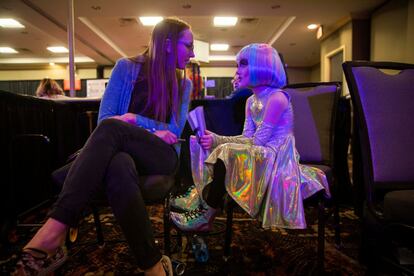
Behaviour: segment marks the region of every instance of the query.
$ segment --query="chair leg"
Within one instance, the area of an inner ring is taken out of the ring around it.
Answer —
[[[333,202],[334,206],[334,222],[335,238],[335,242],[336,246],[338,249],[342,247],[340,233],[340,222],[339,207],[338,203],[336,200]]]
[[[171,228],[169,216],[170,212],[170,195],[168,195],[165,200],[164,207],[164,214],[163,218],[164,226],[164,254],[170,256],[171,252],[171,243],[170,234]]]
[[[318,274],[321,275],[324,273],[324,256],[325,236],[325,214],[324,201],[323,196],[319,199],[318,208],[318,251],[317,256],[318,256],[317,260],[317,264]]]
[[[233,212],[234,204],[233,200],[229,200],[228,204],[227,205],[227,212],[226,229],[225,236],[224,255],[223,257],[226,262],[229,259],[230,255],[230,250],[232,238],[232,230]]]
[[[94,219],[95,226],[97,237],[97,241],[99,246],[103,246],[105,242],[104,239],[101,222],[100,221],[98,210],[95,206],[91,206]]]

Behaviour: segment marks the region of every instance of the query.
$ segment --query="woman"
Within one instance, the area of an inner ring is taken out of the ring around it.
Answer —
[[[52,79],[48,78],[44,78],[40,83],[38,87],[37,86],[36,95],[38,97],[55,99],[60,98],[64,98],[66,97],[62,89],[58,83]]]
[[[171,263],[168,257],[162,256],[155,244],[150,221],[144,203],[137,175],[170,174],[174,172],[178,162],[178,153],[180,149],[177,139],[183,130],[188,110],[191,82],[184,78],[184,69],[190,58],[194,57],[193,48],[193,36],[189,25],[181,20],[169,18],[157,24],[154,28],[147,51],[142,55],[131,59],[123,58],[116,63],[102,100],[99,112],[99,124],[86,143],[81,152],[72,165],[67,176],[62,190],[56,203],[50,213],[50,217],[25,247],[15,272],[16,275],[38,274],[53,271],[65,260],[65,254],[62,247],[68,227],[76,225],[84,208],[99,189],[104,186],[109,203],[138,262],[138,267],[145,271],[145,275],[172,275]]]
[[[247,87],[252,89],[253,95],[249,97],[246,103],[246,117],[242,135],[233,137],[220,136],[208,131],[198,142],[191,140],[190,145],[193,178],[199,193],[205,201],[196,210],[188,210],[183,213],[171,213],[172,220],[181,229],[187,231],[210,231],[214,218],[226,192],[250,215],[261,220],[263,228],[283,227],[288,228],[306,228],[303,206],[302,200],[323,189],[329,194],[326,178],[321,170],[298,164],[299,158],[295,148],[295,141],[293,133],[293,113],[289,95],[281,89],[286,83],[285,72],[277,51],[267,44],[250,44],[242,49],[237,56],[237,80],[240,88]],[[202,149],[207,150],[214,149],[205,161]]]

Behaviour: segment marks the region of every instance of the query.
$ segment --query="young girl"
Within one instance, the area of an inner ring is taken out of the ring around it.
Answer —
[[[226,192],[250,215],[260,220],[264,228],[282,227],[287,228],[306,228],[303,206],[303,200],[322,189],[329,195],[328,184],[323,172],[315,168],[299,164],[299,157],[295,147],[295,141],[293,133],[293,113],[289,95],[281,89],[286,83],[284,67],[276,50],[267,44],[250,44],[242,49],[237,56],[237,76],[239,87],[250,87],[254,94],[246,101],[246,113],[243,134],[239,136],[228,137],[220,136],[208,131],[198,142],[193,138],[190,143],[191,159],[194,181],[198,192],[205,201],[198,208],[181,213],[171,213],[172,220],[181,229],[187,231],[210,231],[214,218]],[[213,150],[205,161],[203,150]]]
[[[179,146],[177,140],[183,130],[187,115],[191,88],[191,82],[184,78],[184,69],[190,58],[194,57],[193,48],[193,36],[189,25],[181,20],[169,18],[158,23],[153,30],[148,49],[143,55],[133,58],[123,58],[116,63],[101,103],[99,114],[99,124],[86,143],[81,152],[72,165],[67,176],[62,190],[56,203],[50,213],[50,217],[25,247],[16,268],[15,275],[37,275],[51,272],[64,262],[66,255],[63,249],[63,245],[68,228],[77,224],[84,208],[100,188],[104,188],[110,205],[132,251],[136,255],[138,267],[144,270],[146,275],[172,275],[171,262],[167,256],[162,256],[155,244],[150,220],[147,213],[137,175],[163,174],[167,175],[173,173],[178,163]]]

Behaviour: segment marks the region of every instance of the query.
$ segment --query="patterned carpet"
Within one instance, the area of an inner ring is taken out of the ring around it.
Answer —
[[[183,237],[182,249],[178,249],[174,238],[172,258],[187,264],[185,275],[316,275],[316,261],[317,221],[311,218],[316,215],[316,210],[312,210],[307,213],[308,223],[308,230],[288,230],[266,231],[260,228],[258,223],[250,219],[241,212],[236,212],[234,216],[234,233],[232,245],[232,256],[227,264],[222,259],[224,239],[223,234],[203,236],[208,248],[210,257],[207,263],[203,264],[196,263],[193,255],[188,237]],[[56,275],[130,275],[139,274],[134,259],[122,237],[121,231],[115,220],[109,208],[102,208],[100,215],[103,225],[105,239],[109,241],[102,247],[97,246],[92,216],[86,216],[81,223],[78,240],[72,246],[69,251],[70,257]],[[365,268],[357,262],[358,246],[358,220],[351,209],[341,208],[341,236],[343,245],[340,251],[334,245],[334,233],[332,227],[332,220],[328,220],[326,230],[325,265],[326,275],[365,275]],[[36,227],[17,228],[16,233],[10,237],[11,244],[1,247],[1,274],[8,275],[13,258],[21,247],[34,234]],[[155,230],[158,237],[162,229],[162,206],[156,206],[149,209]],[[225,220],[225,216],[216,219],[215,230],[221,229]],[[43,212],[36,217],[27,217],[26,222],[38,221]],[[162,249],[163,243],[162,237],[156,240]]]

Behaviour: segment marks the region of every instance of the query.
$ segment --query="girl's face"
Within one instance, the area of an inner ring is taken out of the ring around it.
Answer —
[[[189,61],[189,60],[195,56],[194,54],[193,35],[190,29],[186,29],[180,33],[180,36],[178,40],[177,49],[177,58],[176,67],[179,69],[185,69],[186,65]]]
[[[246,59],[243,58],[238,61],[236,74],[238,77],[238,87],[241,88],[248,87],[249,83],[249,72],[248,63],[247,59]]]

